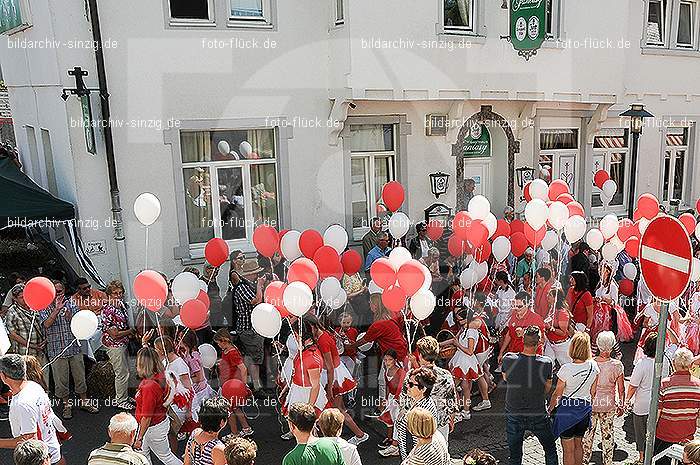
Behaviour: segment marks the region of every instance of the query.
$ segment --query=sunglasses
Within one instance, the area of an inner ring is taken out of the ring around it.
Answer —
[[[85,286],[79,286],[78,289],[82,291],[88,290],[91,289],[91,285],[87,285]]]
[[[407,385],[409,388],[412,387],[420,387],[420,385],[418,383],[409,381],[407,384]]]

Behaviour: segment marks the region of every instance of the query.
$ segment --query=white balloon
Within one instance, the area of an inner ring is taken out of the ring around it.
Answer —
[[[134,202],[133,208],[135,215],[140,223],[145,226],[150,226],[157,220],[161,212],[161,205],[158,198],[154,194],[146,192],[139,195]]]
[[[340,281],[334,277],[328,277],[323,280],[320,285],[320,294],[323,301],[328,305],[339,295],[342,289]]]
[[[609,243],[613,244],[615,247],[618,254],[625,248],[625,244],[621,241],[617,235],[614,235],[609,241]]]
[[[700,223],[698,223],[695,228],[694,234],[695,234],[696,239],[700,240]]]
[[[381,294],[383,293],[383,289],[378,286],[373,280],[371,280],[368,286],[368,290],[370,295],[375,294]]]
[[[395,212],[391,217],[389,221],[389,231],[395,239],[399,239],[406,235],[410,227],[411,223],[409,217],[405,213],[401,212]]]
[[[488,274],[488,263],[484,261],[485,262],[478,263],[476,267],[477,283],[481,283],[486,277]]]
[[[692,260],[691,271],[691,280],[695,282],[697,282],[700,278],[700,259],[694,257]]]
[[[191,272],[182,272],[173,279],[172,286],[172,292],[173,296],[178,303],[183,304],[189,300],[195,299],[198,295],[200,290],[199,278]]]
[[[497,262],[500,263],[504,261],[510,253],[511,249],[511,244],[508,238],[504,236],[499,236],[493,241],[492,246],[492,254]]]
[[[607,208],[612,200],[612,197],[606,195],[605,192],[601,192],[600,194],[601,200],[604,206]]]
[[[465,289],[469,289],[474,286],[477,282],[478,275],[476,269],[470,267],[466,267],[460,275],[460,282],[461,286]]]
[[[596,251],[600,249],[604,243],[604,239],[603,235],[598,228],[591,228],[586,235],[586,243],[590,246],[592,250]]]
[[[638,228],[641,234],[643,235],[647,228],[650,222],[651,221],[645,218],[640,218],[638,224]],[[640,239],[641,241],[641,236]]]
[[[528,202],[525,208],[525,217],[528,224],[536,231],[546,224],[549,214],[549,209],[544,201],[538,198]]]
[[[624,276],[628,279],[633,280],[635,279],[638,273],[638,271],[634,263],[626,263],[623,268],[623,272]]]
[[[358,345],[358,350],[362,352],[365,352],[371,349],[374,343],[375,342],[371,341],[359,346]],[[358,334],[357,340],[359,340],[363,338],[366,334],[365,332]]]
[[[340,308],[346,304],[347,300],[347,294],[345,290],[341,289],[340,293],[332,299],[330,303],[329,304],[330,307],[335,310]]]
[[[580,216],[576,215],[567,219],[564,229],[564,233],[568,242],[571,244],[580,240],[585,235],[586,231],[586,223],[585,219]]]
[[[488,199],[482,195],[476,195],[469,201],[468,206],[468,211],[470,215],[473,219],[478,219],[483,220],[487,217],[490,212],[490,203]]]
[[[617,232],[619,228],[619,221],[616,215],[612,214],[608,214],[601,220],[600,225],[600,230],[606,240],[612,238]]]
[[[215,348],[211,344],[205,343],[199,346],[198,349],[200,356],[202,364],[205,368],[209,369],[213,368],[217,361],[217,353]]]
[[[434,294],[428,290],[420,289],[410,298],[410,309],[414,316],[419,320],[423,320],[429,316],[434,310],[436,303],[436,299]]]
[[[607,243],[602,246],[602,253],[603,259],[609,262],[615,262],[617,255],[617,249],[615,245],[611,243]]]
[[[497,224],[498,226],[497,220],[495,216],[493,213],[489,213],[485,219],[481,222],[487,227],[488,232],[488,236],[489,238],[493,236],[497,229]]]
[[[288,284],[283,293],[283,301],[284,305],[289,311],[293,315],[300,317],[307,313],[313,303],[313,293],[307,284],[297,281]]]
[[[208,293],[208,283],[205,281],[200,279],[200,290],[204,292],[204,293]]]
[[[388,257],[390,262],[396,271],[405,263],[412,259],[411,253],[406,248],[402,247],[397,247],[392,249]]]
[[[247,159],[252,152],[252,145],[247,141],[242,141],[239,145],[239,149],[241,154]]]
[[[344,252],[347,246],[348,242],[348,235],[345,229],[341,226],[337,224],[333,224],[328,227],[324,233],[323,236],[324,245],[332,247],[340,254]]]
[[[273,305],[266,303],[260,303],[251,311],[251,323],[255,331],[260,335],[266,338],[273,338],[279,334],[282,323],[280,313]]]
[[[558,231],[565,227],[566,222],[569,217],[569,211],[567,207],[564,203],[558,201],[554,201],[549,206],[549,215],[548,219],[550,224],[554,229]]]
[[[540,179],[534,179],[530,184],[529,191],[531,196],[533,200],[538,199],[544,201],[548,200],[548,185],[544,180]]]
[[[229,154],[231,150],[230,146],[228,142],[224,140],[222,140],[217,144],[217,148],[220,154],[225,156]]]
[[[470,254],[466,255],[465,255],[462,262],[464,266],[467,266],[472,264],[474,260],[474,256]]]
[[[97,330],[99,323],[97,316],[92,310],[81,310],[74,315],[71,319],[70,324],[71,331],[77,340],[86,340],[92,337]]]
[[[617,187],[618,187],[615,181],[611,179],[607,179],[609,180],[606,180],[602,187],[602,191],[604,195],[608,198],[612,199],[613,195],[614,196],[617,191]]]
[[[548,230],[545,234],[544,238],[542,240],[541,245],[544,250],[549,251],[555,247],[558,243],[558,237],[556,232],[552,230]],[[492,252],[493,254],[493,249]]]
[[[422,268],[424,276],[424,281],[421,287],[421,289],[429,290],[432,284],[432,276],[430,272],[427,267],[423,266]]]
[[[282,254],[287,261],[291,262],[302,256],[302,253],[299,247],[299,241],[301,234],[299,231],[291,230],[285,233],[280,242],[280,250]]]

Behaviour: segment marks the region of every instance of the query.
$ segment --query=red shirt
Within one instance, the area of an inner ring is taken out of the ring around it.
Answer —
[[[585,324],[587,323],[587,313],[586,308],[593,305],[593,299],[589,291],[576,292],[572,287],[568,292],[566,300],[575,322]],[[573,307],[575,301],[575,307]]]
[[[322,356],[329,352],[332,360],[333,368],[337,368],[340,364],[340,360],[335,338],[330,335],[327,331],[323,331],[317,341],[317,346]]]
[[[565,308],[557,309],[552,318],[552,322],[551,324],[553,328],[561,329],[561,326],[564,326],[565,332],[563,335],[556,333],[552,330],[547,332],[547,339],[552,343],[561,343],[569,338],[568,329],[569,320],[570,318],[569,313]]]
[[[164,374],[159,373],[151,378],[145,379],[140,382],[135,398],[136,401],[135,414],[136,421],[140,423],[141,419],[147,417],[151,418],[151,426],[158,424],[165,420],[166,412],[166,408],[162,405],[166,397]]]
[[[392,349],[396,351],[399,361],[403,361],[407,356],[408,353],[407,344],[402,326],[402,322],[397,318],[393,318],[388,320],[382,320],[376,321],[370,325],[364,337],[365,341],[370,342],[376,341],[382,356],[387,350]]]
[[[522,335],[518,338],[517,331],[518,328],[522,328],[523,332],[528,327],[533,325],[538,326],[544,335],[545,326],[542,317],[530,309],[529,308],[522,318],[518,318],[516,312],[513,312],[508,323],[508,330],[511,340],[508,349],[509,352],[520,353],[524,348]],[[539,353],[542,347],[541,343],[538,351]]]
[[[676,372],[668,378],[661,380],[659,404],[659,417],[656,429],[656,437],[663,441],[671,443],[684,443],[693,439],[696,428],[696,424],[700,407],[700,380],[694,377],[686,370]]]
[[[220,361],[219,362],[219,379],[221,384],[222,384],[231,379],[240,379],[240,374],[238,368],[238,366],[244,363],[241,353],[236,347],[232,347],[223,353]],[[244,382],[247,380],[240,380]]]
[[[339,334],[344,335],[347,340],[347,342],[351,344],[357,341],[358,331],[355,327],[349,327],[344,330],[337,326],[336,330]],[[345,346],[343,355],[350,357],[354,359],[357,354],[357,348],[348,349],[346,344]]]
[[[536,287],[534,306],[534,311],[542,317],[543,319],[547,317],[550,309],[547,301],[547,297],[550,290],[551,290],[552,284],[551,282],[546,282],[543,287],[537,286]]]
[[[309,375],[309,370],[322,369],[323,367],[323,361],[321,353],[315,345],[312,345],[302,351],[301,358],[299,352],[295,357],[293,367],[292,383],[299,386],[306,387],[311,387]]]
[[[387,394],[391,394],[397,399],[399,398],[403,384],[406,373],[404,369],[399,367],[394,376],[390,379],[388,375],[388,371],[385,372],[385,377]]]

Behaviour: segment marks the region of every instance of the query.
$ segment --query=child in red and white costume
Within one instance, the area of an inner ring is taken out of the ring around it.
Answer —
[[[640,323],[643,329],[639,340],[634,362],[635,363],[643,357],[643,353],[642,349],[646,340],[650,335],[658,332],[658,328],[661,303],[658,299],[654,299],[644,307],[640,313],[635,318],[635,323]],[[663,377],[669,376],[670,368],[670,363],[679,345],[680,321],[679,308],[675,302],[669,303],[669,317],[667,325],[667,330],[666,345],[662,373]]]
[[[390,349],[384,354],[383,361],[385,369],[384,375],[386,386],[386,392],[387,396],[384,409],[378,419],[387,426],[387,436],[378,447],[383,450],[379,453],[383,456],[399,456],[398,443],[398,435],[394,429],[394,425],[398,418],[400,411],[400,407],[398,402],[406,373],[406,371],[400,364],[396,351]]]
[[[358,329],[352,326],[353,320],[352,314],[345,312],[340,315],[339,321],[340,326],[336,328],[336,332],[340,336],[344,349],[340,359],[350,373],[354,376],[355,369],[357,361],[357,348],[350,345],[356,342],[359,334]]]
[[[218,362],[219,381],[221,386],[231,379],[237,379],[245,385],[247,380],[247,368],[243,360],[242,355],[238,349],[232,342],[231,336],[227,328],[221,328],[215,334],[213,339],[216,345],[221,349],[222,353],[221,359]],[[240,405],[232,405],[228,421],[229,425],[233,434],[238,434],[238,425],[240,422],[240,435],[243,437],[253,436],[254,432],[247,420],[247,418]],[[248,388],[246,398],[240,400],[244,401],[248,399],[253,395]]]
[[[192,415],[191,409],[195,394],[189,368],[185,361],[181,357],[177,355],[173,341],[169,336],[163,336],[157,338],[154,342],[155,350],[162,359],[163,366],[165,367],[165,379],[169,387],[169,401],[173,410],[182,424],[182,428],[174,433],[189,433],[195,426]]]
[[[308,403],[314,406],[318,414],[329,405],[325,390],[321,382],[321,373],[324,366],[324,361],[315,339],[313,326],[309,320],[310,316],[302,318],[300,335],[298,332],[297,337],[302,343],[293,360],[293,370],[288,392],[282,414],[286,415],[289,405],[298,402]]]

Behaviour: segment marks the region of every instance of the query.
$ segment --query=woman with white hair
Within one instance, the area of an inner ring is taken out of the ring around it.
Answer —
[[[595,359],[600,371],[598,378],[597,387],[592,403],[591,426],[586,433],[583,440],[583,463],[590,463],[594,437],[597,425],[600,425],[604,465],[612,465],[615,445],[613,420],[624,413],[625,398],[624,375],[624,367],[622,362],[611,357],[611,353],[617,342],[614,334],[610,331],[603,331],[598,334],[596,342],[600,353]]]

